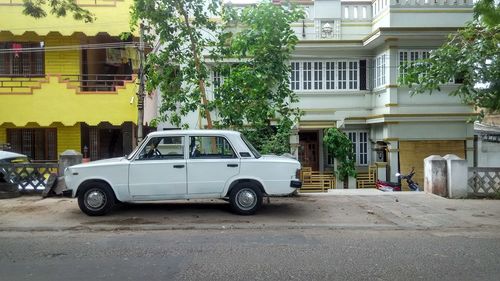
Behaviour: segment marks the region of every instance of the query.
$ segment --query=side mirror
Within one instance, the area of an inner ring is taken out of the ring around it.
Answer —
[[[396,177],[400,177],[402,175],[400,173],[396,173],[395,175]]]

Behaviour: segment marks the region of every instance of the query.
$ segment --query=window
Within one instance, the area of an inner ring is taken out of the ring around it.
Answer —
[[[325,78],[326,85],[326,89],[329,90],[334,89],[335,87],[335,81],[334,83],[335,77],[335,70],[334,68],[335,62],[326,62],[326,80]]]
[[[356,61],[353,61],[349,62],[349,89],[358,89],[358,62]]]
[[[44,50],[40,43],[12,42],[1,42],[0,45],[0,56],[0,75],[17,76],[35,76],[44,75]]]
[[[218,88],[222,85],[224,77],[222,76],[220,71],[213,71],[213,79],[212,83],[213,87],[214,90]]]
[[[35,160],[57,160],[57,130],[54,128],[25,128],[21,129],[7,129],[7,139],[10,144],[13,151],[24,154]]]
[[[194,137],[190,137],[189,158],[200,159],[237,158],[235,153],[228,141],[224,137],[212,136],[198,136]]]
[[[362,18],[367,18],[367,9],[364,5],[362,8]]]
[[[358,18],[358,8],[359,7],[355,6],[353,8],[353,17],[354,19]]]
[[[347,84],[346,81],[347,66],[347,62],[343,61],[345,62],[338,62],[337,65],[337,78],[338,84],[337,88],[340,89],[346,89]]]
[[[315,90],[319,90],[323,89],[323,76],[322,72],[323,72],[322,62],[314,62],[314,88]]]
[[[360,61],[356,60],[351,60],[333,61],[328,61],[291,62],[291,67],[290,88],[293,90],[311,91],[338,90],[359,90],[360,86]],[[366,68],[361,69],[366,72]],[[366,77],[366,73],[363,73],[364,77]],[[299,69],[300,65],[303,67]]]
[[[404,78],[406,73],[405,68],[406,65],[411,64],[420,59],[424,59],[428,58],[430,54],[430,50],[402,50],[400,51],[399,52],[399,75]]]
[[[368,131],[347,131],[346,133],[349,139],[351,140],[353,147],[352,147],[355,158],[356,165],[360,166],[364,166],[368,165],[369,161],[369,152],[368,135]]]
[[[311,62],[303,62],[303,89],[306,90],[310,90],[312,87],[312,73],[311,75],[312,70],[312,66]]]
[[[347,20],[349,17],[349,7],[345,7],[344,10],[344,15]]]
[[[387,58],[386,54],[384,54],[375,58],[375,70],[374,83],[375,87],[379,87],[385,85],[386,83],[386,58]]]
[[[298,90],[300,87],[300,67],[299,62],[292,62],[291,65],[291,80],[290,78],[291,88],[293,90]]]
[[[180,159],[184,159],[184,137],[180,136],[170,136],[166,137],[154,137],[150,139],[139,155],[138,160],[157,160]]]

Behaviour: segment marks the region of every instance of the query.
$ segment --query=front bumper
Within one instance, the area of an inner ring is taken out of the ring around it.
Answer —
[[[302,182],[298,180],[292,180],[290,183],[290,187],[295,188],[301,188],[302,186]]]
[[[62,191],[62,196],[65,197],[72,198],[73,190],[71,189],[67,189]]]

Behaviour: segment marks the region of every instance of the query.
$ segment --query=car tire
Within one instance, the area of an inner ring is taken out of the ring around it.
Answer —
[[[91,182],[84,185],[79,193],[78,198],[78,204],[81,211],[90,216],[101,216],[107,214],[114,207],[116,199],[112,190],[107,184],[100,182]]]
[[[250,215],[254,214],[259,209],[262,204],[263,196],[261,191],[256,185],[249,183],[240,183],[232,189],[229,196],[229,200],[232,210],[236,213],[240,215]]]
[[[6,199],[15,198],[21,196],[21,194],[18,188],[18,184],[6,183],[1,182],[0,185],[0,199]]]

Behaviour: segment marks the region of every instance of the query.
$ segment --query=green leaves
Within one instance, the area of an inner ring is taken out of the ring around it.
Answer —
[[[495,5],[492,0],[480,0],[474,8],[475,13],[474,20],[470,22],[456,34],[450,36],[447,43],[438,49],[432,52],[429,58],[406,66],[406,75],[400,82],[412,87],[412,92],[416,94],[440,90],[440,85],[454,81],[461,82],[451,95],[460,97],[464,103],[473,105],[477,108],[493,113],[500,111],[500,4]]]
[[[216,57],[217,69],[230,68],[226,73],[223,85],[217,91],[214,102],[217,109],[219,119],[215,126],[223,128],[233,128],[245,132],[251,142],[264,153],[274,153],[278,154],[289,152],[289,143],[290,129],[298,120],[301,114],[299,108],[293,108],[289,105],[298,100],[294,92],[290,90],[288,81],[290,73],[289,58],[298,40],[291,28],[292,23],[303,17],[302,10],[269,3],[261,3],[238,10],[224,6],[224,27],[225,33],[221,34],[218,49],[225,56]],[[231,64],[224,60],[231,57]]]
[[[355,156],[353,152],[353,147],[352,143],[347,136],[336,128],[329,128],[324,131],[323,141],[326,146],[327,150],[333,155],[338,162],[336,171],[334,171],[340,179],[345,179],[349,176],[356,177],[355,160]]]
[[[82,20],[85,22],[92,22],[95,20],[95,16],[89,11],[82,8],[77,4],[75,0],[23,0],[23,14],[31,16],[35,18],[42,18],[47,16],[47,13],[44,9],[47,4],[50,9],[50,13],[58,17],[62,17],[66,16],[68,12],[73,14],[73,18],[77,20]]]

